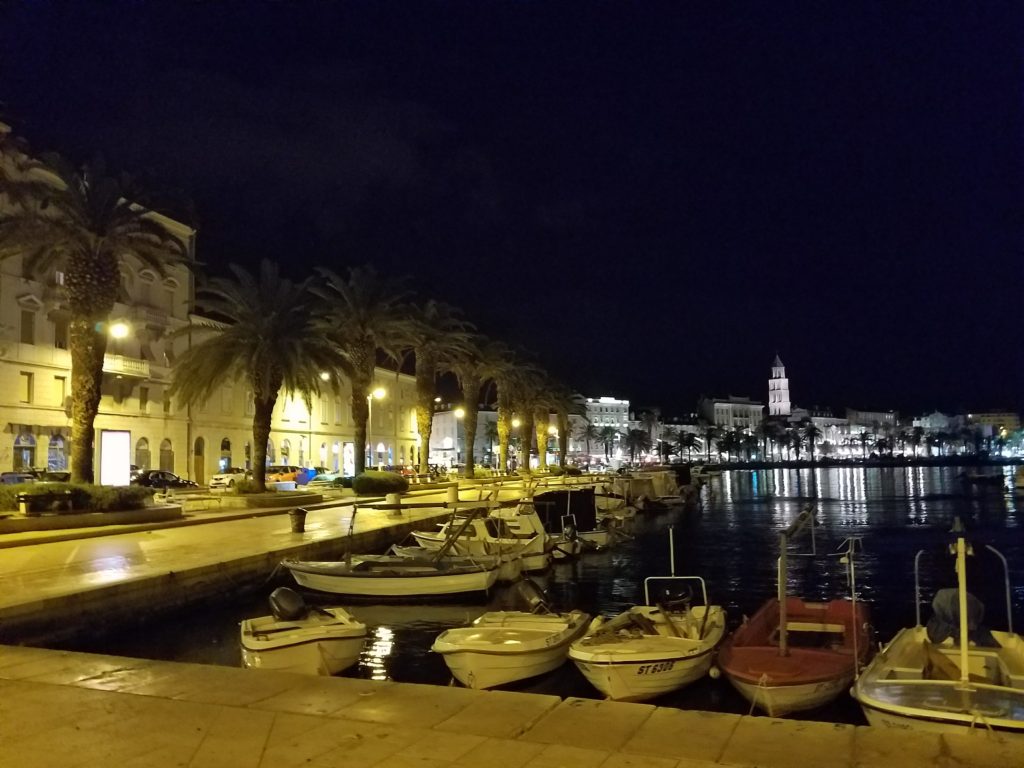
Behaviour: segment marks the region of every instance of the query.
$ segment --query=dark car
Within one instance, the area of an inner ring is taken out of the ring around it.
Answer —
[[[193,488],[198,487],[195,482],[180,477],[168,471],[158,470],[147,470],[142,472],[135,478],[131,480],[131,484],[158,489],[166,489],[170,488],[174,489]]]

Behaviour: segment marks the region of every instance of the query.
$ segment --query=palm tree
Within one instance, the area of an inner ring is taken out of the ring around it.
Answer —
[[[171,264],[187,264],[191,261],[190,244],[172,234],[145,206],[144,194],[130,177],[108,177],[102,164],[97,162],[77,170],[56,155],[46,155],[43,161],[32,160],[13,149],[13,143],[4,142],[4,153],[0,160],[0,195],[11,201],[0,218],[0,259],[21,255],[25,275],[39,275],[56,266],[64,271],[64,289],[69,315],[72,414],[70,466],[72,481],[91,483],[94,479],[94,425],[101,397],[103,362],[108,340],[108,323],[121,287],[121,264],[131,258],[162,276]]]
[[[499,446],[499,466],[503,472],[508,469],[509,448],[517,398],[517,392],[521,379],[534,374],[538,369],[522,360],[511,348],[497,341],[489,340],[484,344],[479,345],[477,350],[480,354],[479,361],[479,370],[483,381],[488,381],[494,386]]]
[[[433,419],[437,376],[452,369],[456,361],[463,363],[463,357],[469,355],[470,333],[473,327],[460,317],[460,311],[454,307],[431,299],[420,306],[411,307],[408,319],[409,343],[415,354],[416,422],[421,445],[429,446]],[[465,393],[465,420],[467,454],[466,467],[467,477],[472,477],[473,453],[479,397],[479,381],[473,393]],[[419,471],[424,474],[428,472],[429,457],[426,451],[421,451]]]
[[[687,456],[687,461],[691,461],[691,454],[692,450],[698,447],[699,441],[696,433],[685,431],[678,434],[677,443],[681,453],[685,449]]]
[[[647,432],[652,445],[654,445],[655,435],[660,425],[660,412],[658,408],[643,411],[640,416],[640,422],[642,426]]]
[[[667,427],[662,432],[659,444],[662,455],[663,461],[667,464],[670,458],[672,447],[678,442],[679,436],[679,431],[672,427]]]
[[[787,460],[791,458],[790,449],[793,443],[793,434],[791,430],[787,429],[781,429],[777,435],[776,442],[780,448],[780,456],[784,450],[785,452],[785,456]]]
[[[874,435],[869,432],[865,429],[859,435],[858,439],[861,445],[862,455],[865,459],[867,456],[867,445],[874,440]]]
[[[919,426],[915,426],[911,431],[908,438],[913,448],[915,459],[918,455],[918,450],[925,437],[925,431],[923,427]]]
[[[609,425],[601,428],[599,432],[600,439],[604,447],[606,463],[611,461],[611,450],[617,440],[619,439],[620,435],[614,427]]]
[[[809,420],[801,428],[802,437],[806,441],[810,454],[810,459],[813,463],[815,459],[815,444],[822,436],[822,432],[819,427]]]
[[[486,439],[488,444],[488,452],[491,457],[491,461],[496,464],[494,457],[494,444],[498,439],[498,434],[497,421],[486,420],[484,427],[484,439]]]
[[[635,463],[636,455],[648,452],[652,449],[651,436],[643,429],[631,429],[626,434],[624,440],[626,447],[629,452],[631,463]]]
[[[705,424],[701,429],[701,436],[703,440],[706,452],[706,458],[709,463],[712,441],[716,439],[721,434],[721,430],[716,426],[712,424]]]
[[[175,363],[170,393],[184,403],[193,404],[205,402],[225,382],[243,379],[253,396],[253,475],[260,490],[265,490],[266,453],[273,411],[281,391],[301,394],[310,408],[313,394],[319,394],[325,379],[336,382],[344,360],[333,346],[323,344],[316,332],[317,320],[314,314],[314,300],[308,289],[310,280],[297,285],[281,276],[276,265],[264,259],[256,277],[237,265],[229,266],[235,279],[215,278],[196,292],[204,309],[223,322],[199,318],[185,330],[202,338],[184,352]]]
[[[367,422],[369,414],[369,401],[378,351],[397,361],[401,349],[413,335],[408,308],[402,304],[407,295],[399,281],[382,279],[372,266],[350,268],[346,279],[327,269],[318,269],[323,281],[315,290],[322,302],[322,321],[319,327],[321,335],[342,353],[344,371],[352,386],[351,411],[355,426],[355,474],[365,471],[367,447]]]
[[[586,421],[577,429],[577,439],[584,441],[587,458],[587,462],[590,463],[591,453],[591,443],[600,440],[600,431],[591,421]]]
[[[585,415],[585,408],[569,389],[560,383],[554,382],[550,394],[550,405],[556,417],[559,464],[563,469],[566,465],[571,426],[569,416],[574,415],[581,416]]]

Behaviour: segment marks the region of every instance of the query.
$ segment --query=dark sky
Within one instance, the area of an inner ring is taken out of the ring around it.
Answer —
[[[215,272],[230,260],[251,265],[265,255],[279,260],[298,278],[320,264],[336,269],[368,261],[389,272],[410,274],[420,294],[459,304],[483,331],[530,348],[550,370],[589,395],[615,394],[671,411],[690,410],[699,392],[765,397],[770,361],[777,350],[787,365],[796,403],[909,410],[1024,407],[1022,364],[1022,24],[1015,3],[766,3],[436,2],[8,3],[0,5],[0,96],[7,118],[34,146],[83,159],[95,153],[195,202],[199,257]]]

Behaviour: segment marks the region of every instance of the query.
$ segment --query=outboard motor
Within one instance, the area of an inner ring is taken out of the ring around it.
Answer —
[[[308,608],[300,594],[287,587],[278,587],[270,594],[269,601],[271,611],[275,619],[279,621],[294,621],[304,619],[308,613]]]
[[[513,585],[510,591],[512,605],[519,610],[531,613],[550,613],[551,611],[544,592],[538,584],[530,578],[523,577]]]

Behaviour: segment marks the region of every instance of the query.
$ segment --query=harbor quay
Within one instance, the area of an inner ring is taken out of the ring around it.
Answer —
[[[505,768],[693,768],[712,766],[772,768],[956,768],[963,766],[1002,768],[1021,764],[1019,750],[983,728],[969,735],[942,735],[817,722],[796,721],[534,694],[328,677],[150,660],[0,645],[0,764],[20,768],[174,768],[334,768],[428,768],[494,766]]]
[[[793,720],[539,694],[295,674],[29,647],[18,643],[45,645],[48,638],[119,624],[144,614],[254,591],[267,582],[280,559],[289,556],[336,558],[346,549],[377,551],[414,528],[429,528],[450,515],[452,506],[478,505],[486,494],[479,487],[448,487],[403,499],[405,509],[368,506],[369,499],[331,501],[309,507],[303,531],[294,531],[288,509],[203,511],[176,523],[6,534],[0,554],[0,643],[0,736],[0,766],[314,766],[485,766],[686,768],[692,766],[940,766],[1019,766],[1016,749],[1002,734],[979,727],[968,736],[925,734],[876,727]],[[498,499],[514,502],[523,488],[502,487]]]

